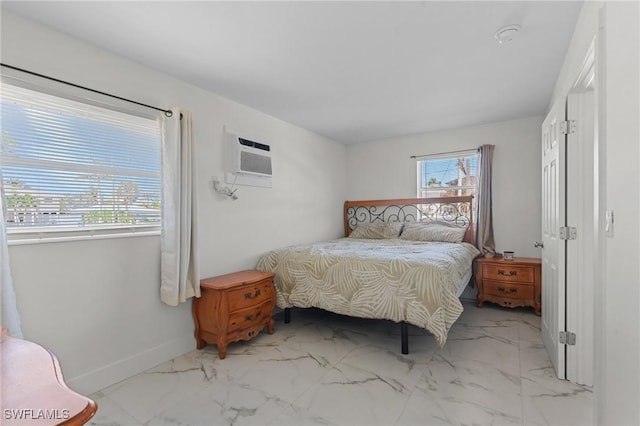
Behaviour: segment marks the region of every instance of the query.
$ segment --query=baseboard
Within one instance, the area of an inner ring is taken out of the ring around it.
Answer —
[[[186,335],[161,344],[157,346],[105,366],[72,378],[64,378],[70,388],[84,395],[88,395],[112,385],[132,376],[186,353],[195,349],[195,342],[192,332]]]

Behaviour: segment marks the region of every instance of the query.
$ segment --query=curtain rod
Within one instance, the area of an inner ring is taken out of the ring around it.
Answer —
[[[145,107],[159,111],[164,113],[167,117],[171,117],[174,113],[172,111],[142,103],[122,97],[97,90],[66,81],[45,75],[10,65],[4,63],[0,63],[1,66],[4,67],[32,75],[50,80],[67,85],[99,94]]]
[[[441,155],[457,154],[473,152],[473,151],[477,151],[477,149],[470,149],[466,150],[462,150],[446,152],[440,152],[432,154],[417,155],[413,155],[409,157],[412,159],[415,159],[423,157],[428,157],[436,155],[440,156]]]

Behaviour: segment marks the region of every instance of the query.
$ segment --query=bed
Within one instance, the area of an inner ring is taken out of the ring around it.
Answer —
[[[470,280],[473,260],[480,252],[473,246],[474,238],[472,196],[456,197],[352,201],[346,201],[344,205],[345,238],[315,243],[296,245],[274,250],[262,256],[257,265],[257,270],[275,272],[276,305],[285,311],[285,322],[290,322],[290,308],[319,308],[342,315],[395,321],[401,325],[401,352],[408,354],[408,324],[428,330],[441,348],[445,344],[449,329],[463,311],[459,297]]]

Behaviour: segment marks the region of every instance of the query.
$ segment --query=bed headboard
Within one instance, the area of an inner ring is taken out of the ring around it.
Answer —
[[[345,236],[348,237],[353,229],[359,224],[363,223],[386,222],[403,222],[436,220],[449,222],[461,226],[468,226],[463,241],[475,244],[475,233],[473,219],[472,196],[456,196],[454,197],[424,198],[394,199],[355,201],[346,201],[344,205],[344,218]]]

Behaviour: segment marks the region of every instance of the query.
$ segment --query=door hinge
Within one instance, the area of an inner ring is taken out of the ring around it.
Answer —
[[[559,127],[561,135],[562,134],[572,134],[576,133],[577,125],[575,120],[566,120],[568,121],[563,121],[559,122]]]
[[[562,240],[576,240],[577,238],[577,228],[575,227],[560,227],[559,230],[559,238]]]
[[[564,331],[560,331],[562,332],[559,332],[559,342],[560,344],[571,345],[575,345],[576,343],[576,334],[571,332]]]

